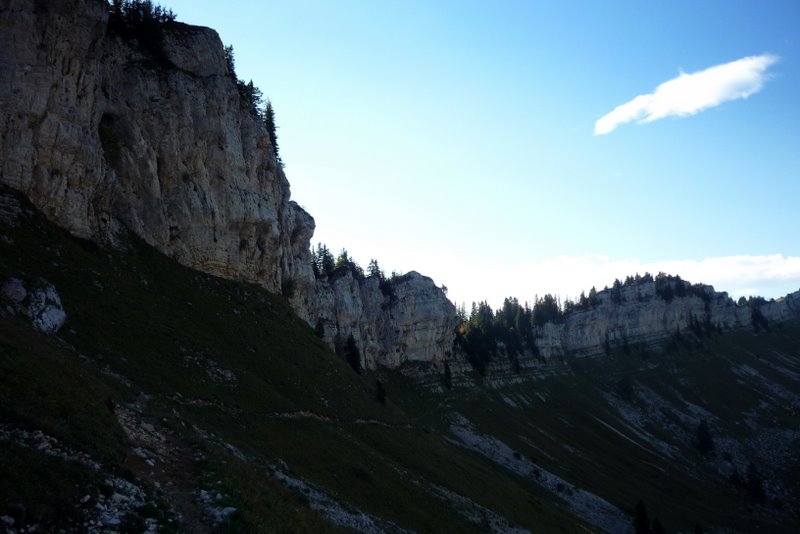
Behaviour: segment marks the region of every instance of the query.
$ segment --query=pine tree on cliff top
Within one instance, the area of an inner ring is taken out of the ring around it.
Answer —
[[[270,100],[267,100],[264,112],[264,118],[265,124],[271,145],[272,145],[273,153],[278,162],[282,164],[282,162],[279,153],[276,130],[275,115],[273,107]]]

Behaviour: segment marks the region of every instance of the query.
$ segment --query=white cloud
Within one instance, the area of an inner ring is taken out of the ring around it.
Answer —
[[[594,135],[604,135],[610,133],[620,125],[633,121],[643,124],[667,117],[693,115],[727,101],[746,98],[760,91],[768,77],[766,70],[779,60],[778,56],[767,54],[756,56],[750,56],[731,62],[714,66],[698,72],[688,74],[681,72],[679,76],[660,84],[653,93],[640,95],[616,108],[595,122]]]
[[[733,297],[752,295],[761,295],[767,298],[775,298],[800,289],[800,257],[775,254],[758,256],[745,255],[707,258],[698,260],[688,259],[645,262],[635,259],[612,259],[602,256],[564,256],[510,266],[460,264],[457,270],[450,269],[444,282],[449,288],[449,296],[456,303],[487,300],[493,308],[500,305],[505,297],[515,296],[522,301],[532,302],[534,295],[557,294],[563,299],[568,297],[574,299],[583,291],[587,292],[594,285],[598,290],[611,285],[616,278],[624,280],[625,276],[649,272],[654,275],[661,271],[678,276],[693,283],[703,283],[713,285],[717,291],[726,291]]]

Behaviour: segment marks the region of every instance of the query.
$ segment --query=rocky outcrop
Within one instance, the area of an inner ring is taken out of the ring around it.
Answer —
[[[420,362],[438,365],[452,356],[455,328],[458,322],[456,309],[431,279],[414,272],[382,282],[375,276],[355,278],[348,268],[340,268],[329,277],[325,276],[316,281],[314,290],[309,292],[302,304],[307,313],[307,320],[313,322],[319,334],[333,347],[341,347],[351,334],[359,350],[362,367],[373,368],[380,366],[394,368],[410,362]]]
[[[28,320],[35,329],[43,333],[55,333],[62,327],[66,319],[66,314],[63,308],[60,297],[54,286],[45,280],[39,279],[27,284],[18,278],[9,278],[0,285],[0,316],[9,315],[21,316]]]
[[[23,192],[46,216],[78,237],[114,241],[116,228],[124,227],[183,264],[220,276],[256,282],[278,292],[284,279],[305,276],[313,219],[289,199],[289,185],[274,155],[261,120],[242,105],[234,78],[228,68],[219,36],[213,30],[176,23],[161,24],[159,39],[133,37],[109,31],[107,3],[97,0],[35,2],[31,0],[9,0],[0,13],[0,138],[0,182]]]
[[[609,348],[639,344],[645,346],[657,344],[681,333],[703,333],[741,328],[768,328],[770,324],[800,316],[800,290],[781,299],[757,305],[738,305],[724,292],[716,292],[712,286],[697,284],[693,285],[679,279],[670,278],[666,280],[635,282],[599,292],[595,303],[584,309],[568,313],[560,323],[548,323],[538,329],[536,343],[540,354],[546,357],[560,356],[568,354],[579,355],[601,354]]]
[[[0,183],[24,193],[49,219],[80,237],[113,244],[123,228],[185,265],[223,277],[257,283],[270,290],[293,295],[294,309],[313,326],[322,321],[328,342],[354,335],[366,367],[398,365],[406,361],[440,362],[452,347],[455,310],[441,291],[428,279],[412,272],[394,285],[392,296],[384,295],[374,281],[341,277],[317,281],[311,268],[309,247],[314,228],[314,219],[290,199],[289,184],[271,145],[262,120],[244,103],[216,31],[169,21],[142,35],[110,26],[107,4],[102,0],[54,1],[8,0],[0,14]],[[0,216],[14,207],[0,205]]]
[[[290,188],[261,119],[245,101],[227,62],[220,38],[213,30],[169,21],[141,35],[110,26],[108,7],[103,0],[7,0],[0,17],[0,183],[22,192],[50,219],[78,237],[114,244],[123,228],[187,266],[228,278],[248,281],[290,296],[296,311],[334,347],[352,336],[365,367],[396,367],[408,362],[440,363],[449,359],[457,371],[464,367],[452,357],[456,310],[431,280],[413,272],[386,284],[373,277],[356,278],[347,270],[317,279],[312,271],[309,247],[315,220],[290,199]],[[799,295],[756,307],[740,306],[708,286],[673,285],[674,298],[663,298],[653,280],[600,292],[594,304],[538,329],[536,343],[539,358],[570,354],[597,354],[614,345],[657,343],[688,328],[730,329],[784,320],[800,313]],[[15,225],[18,208],[13,201],[0,201],[0,220]],[[516,362],[523,369],[541,369],[530,360]]]

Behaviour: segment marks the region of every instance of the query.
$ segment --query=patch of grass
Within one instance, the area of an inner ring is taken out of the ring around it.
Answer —
[[[58,439],[75,450],[86,452],[98,461],[115,466],[123,459],[127,439],[106,404],[110,398],[127,399],[127,392],[104,381],[97,369],[79,360],[56,340],[32,331],[18,320],[12,319],[0,320],[0,421],[28,431],[40,430]],[[89,441],[85,436],[93,436]]]
[[[81,497],[87,493],[92,493],[99,482],[96,474],[91,469],[73,461],[64,461],[41,452],[17,445],[11,442],[0,440],[0,514],[14,518],[16,526],[29,525],[39,525],[39,531],[56,531],[60,528],[71,527],[78,531],[82,517],[79,507]]]

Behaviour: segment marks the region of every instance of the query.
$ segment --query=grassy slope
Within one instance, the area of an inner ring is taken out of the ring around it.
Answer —
[[[604,358],[573,360],[573,375],[533,381],[496,390],[484,387],[451,392],[442,399],[423,399],[409,393],[402,400],[407,410],[445,434],[455,411],[467,417],[482,434],[495,437],[577,487],[591,491],[630,513],[640,498],[668,530],[689,531],[696,525],[745,531],[793,532],[800,515],[800,453],[800,322],[773,325],[770,332],[741,331],[680,341],[663,353],[619,352]],[[749,461],[753,461],[764,476],[767,498],[760,504],[728,481],[735,467],[743,474]],[[702,419],[708,420],[716,450],[703,456],[696,446],[697,426]],[[631,384],[627,394],[619,384]]]
[[[283,299],[252,286],[217,279],[188,270],[135,241],[123,251],[109,251],[71,237],[34,216],[19,228],[0,228],[0,280],[12,275],[50,280],[60,292],[69,320],[58,336],[36,335],[19,319],[0,319],[0,424],[7,428],[39,429],[104,464],[103,474],[0,439],[0,515],[7,513],[45,525],[68,525],[81,520],[75,506],[82,494],[102,492],[106,472],[148,483],[147,472],[131,454],[131,444],[106,404],[138,405],[141,418],[169,434],[187,455],[185,485],[221,492],[239,510],[223,528],[227,531],[337,531],[310,507],[307,494],[288,489],[270,474],[276,466],[319,487],[336,500],[404,528],[431,532],[486,531],[486,525],[471,523],[430,490],[432,484],[450,489],[535,532],[584,531],[584,525],[564,511],[561,501],[535,483],[451,442],[450,425],[454,411],[468,418],[482,434],[494,436],[574,486],[591,491],[630,513],[640,497],[669,530],[690,530],[696,523],[745,531],[788,531],[796,518],[800,466],[793,429],[800,428],[798,413],[800,325],[787,323],[767,333],[738,332],[679,343],[665,354],[617,353],[608,358],[575,360],[571,375],[531,381],[499,390],[479,386],[438,394],[423,389],[395,374],[382,376],[390,401],[385,407],[374,400],[374,376],[359,376],[321,345],[308,327],[293,315]],[[758,464],[773,491],[765,504],[757,504],[726,480],[734,465],[742,469],[750,459]],[[717,448],[703,457],[692,444],[697,419],[686,402],[706,411]],[[233,383],[213,378],[208,362],[237,376]],[[612,404],[646,417],[637,428]],[[631,386],[627,395],[619,392],[625,376]],[[657,448],[659,441],[673,452],[670,458]],[[782,510],[776,507],[775,495],[784,499]],[[248,458],[238,459],[228,444]]]
[[[147,470],[131,453],[131,444],[107,406],[109,398],[118,406],[136,406],[138,417],[159,429],[197,461],[187,460],[184,484],[221,492],[226,502],[240,509],[224,527],[236,531],[324,531],[337,529],[309,508],[308,496],[288,489],[269,474],[276,465],[318,487],[338,501],[405,528],[421,531],[483,531],[486,525],[471,523],[428,491],[431,483],[443,486],[538,532],[575,531],[581,523],[562,511],[540,488],[516,477],[422,429],[391,401],[385,406],[374,400],[374,376],[360,377],[322,345],[310,328],[292,314],[284,299],[255,287],[206,276],[182,267],[134,240],[122,251],[108,250],[77,240],[32,214],[17,228],[0,227],[0,277],[45,278],[58,289],[69,319],[57,336],[41,336],[16,319],[0,319],[0,423],[6,428],[40,429],[71,448],[88,454],[104,465],[101,475],[74,462],[57,461],[42,453],[0,441],[0,464],[6,477],[0,477],[0,514],[11,514],[42,525],[69,525],[80,496],[101,492],[105,473],[114,473],[147,484]],[[233,371],[237,379],[230,383],[212,376],[213,369]],[[231,450],[241,451],[248,459],[239,459]]]

